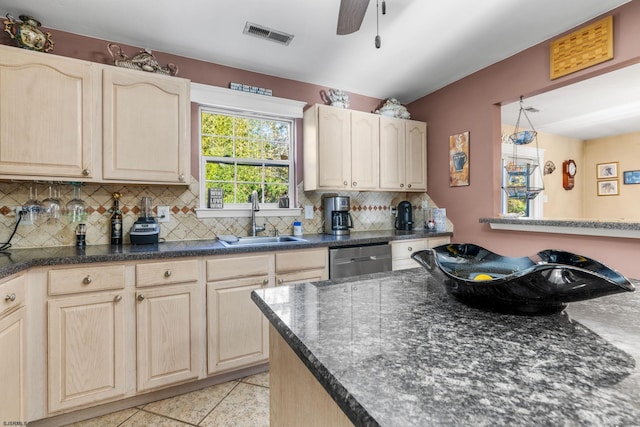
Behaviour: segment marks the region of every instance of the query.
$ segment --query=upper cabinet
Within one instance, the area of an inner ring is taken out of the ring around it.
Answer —
[[[103,97],[103,176],[104,180],[176,183],[185,183],[190,172],[189,114],[190,110],[189,81],[184,79],[149,74],[138,71],[106,66],[102,68]]]
[[[314,105],[304,113],[304,190],[375,190],[378,186],[378,165],[379,145],[378,116],[371,114],[322,105]]]
[[[426,191],[426,164],[427,160],[426,145],[426,123],[417,121],[392,118],[380,116],[380,188],[385,190],[408,191]]]
[[[190,177],[190,91],[189,80],[126,69],[0,45],[0,178],[33,179],[133,183],[187,184]]]
[[[92,154],[92,143],[98,133],[96,112],[97,104],[96,89],[94,85],[97,70],[95,64],[11,47],[0,46],[0,169],[3,176],[23,177],[28,176],[89,180],[95,177]]]
[[[426,123],[409,120],[390,118],[374,114],[344,109],[323,105],[315,105],[304,112],[304,191],[317,190],[350,191],[426,191]]]

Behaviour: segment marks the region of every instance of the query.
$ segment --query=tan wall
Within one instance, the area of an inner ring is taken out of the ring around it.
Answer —
[[[623,185],[623,171],[640,170],[640,132],[585,141],[584,176],[584,186],[583,190],[584,204],[584,215],[588,218],[607,219],[640,220],[640,185]],[[619,195],[603,196],[597,196],[596,164],[607,162],[618,162],[618,181]]]

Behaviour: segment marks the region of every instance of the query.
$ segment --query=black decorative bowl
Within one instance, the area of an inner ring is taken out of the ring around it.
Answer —
[[[533,256],[517,258],[503,256],[473,244],[446,244],[434,248],[413,253],[412,257],[429,272],[439,274],[436,265],[444,275],[444,282],[448,292],[458,300],[468,305],[505,313],[526,314],[549,314],[562,311],[569,302],[585,300],[626,291],[631,292],[635,290],[633,284],[626,278],[614,270],[595,260],[568,252],[555,250],[544,250]]]

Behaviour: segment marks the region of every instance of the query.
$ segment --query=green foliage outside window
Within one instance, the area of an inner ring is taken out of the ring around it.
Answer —
[[[259,193],[261,203],[277,203],[280,196],[288,194],[292,171],[291,148],[292,122],[284,120],[232,115],[202,110],[201,115],[201,154],[204,161],[206,188],[224,188],[224,203],[248,203],[251,192],[255,190]]]

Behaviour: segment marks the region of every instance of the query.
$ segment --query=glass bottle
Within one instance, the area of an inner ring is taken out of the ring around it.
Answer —
[[[119,206],[119,199],[122,195],[119,193],[113,193],[114,202],[112,215],[110,219],[110,239],[111,245],[121,246],[123,242],[122,229],[122,213]]]

